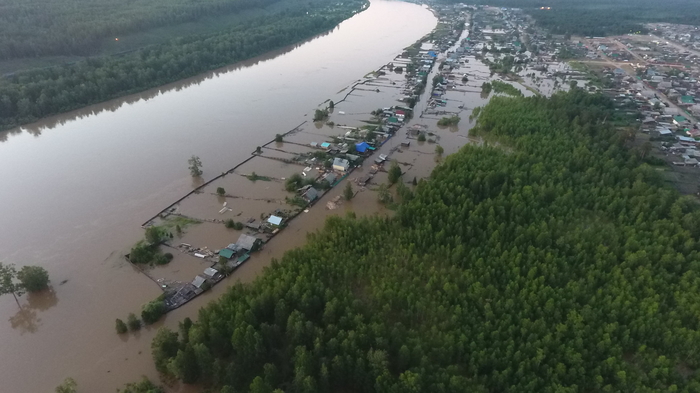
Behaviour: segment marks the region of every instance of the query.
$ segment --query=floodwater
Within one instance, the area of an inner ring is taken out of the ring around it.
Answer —
[[[11,295],[0,298],[0,374],[4,391],[16,393],[51,392],[66,376],[76,378],[82,392],[110,391],[142,375],[157,378],[150,355],[150,340],[160,324],[172,327],[185,316],[195,317],[198,308],[225,292],[224,284],[168,315],[162,323],[121,337],[114,333],[114,320],[140,310],[141,305],[161,294],[157,286],[144,275],[138,273],[121,257],[143,234],[139,225],[202,182],[189,177],[186,160],[195,153],[203,162],[205,180],[230,169],[259,146],[308,119],[309,111],[367,73],[389,62],[406,47],[433,29],[438,21],[428,9],[411,3],[374,0],[367,10],[342,23],[337,29],[293,48],[175,84],[52,118],[0,136],[0,218],[0,262],[40,265],[48,269],[54,289],[40,295],[22,296],[19,309]],[[313,215],[304,213],[274,240],[289,246],[299,243],[309,228],[317,228],[327,214],[343,214],[347,207],[360,202],[372,193],[365,192],[342,208]],[[241,281],[250,281],[260,272],[262,264],[247,263],[235,273]],[[283,249],[278,247],[264,259],[280,256]],[[339,186],[322,201],[342,192]],[[237,234],[233,232],[211,244]],[[188,390],[174,386],[173,391]]]

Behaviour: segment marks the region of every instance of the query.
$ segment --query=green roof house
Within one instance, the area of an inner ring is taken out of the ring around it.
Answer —
[[[687,120],[684,116],[678,115],[677,115],[673,117],[673,120],[675,124],[679,124],[687,121]]]
[[[684,104],[694,104],[694,98],[693,96],[689,96],[685,95],[687,96],[681,96],[680,99],[681,103]]]

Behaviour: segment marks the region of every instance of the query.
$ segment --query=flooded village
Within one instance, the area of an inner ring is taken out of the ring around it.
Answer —
[[[578,80],[585,86],[585,74],[571,69],[557,60],[558,46],[545,39],[545,33],[536,34],[526,16],[517,10],[459,5],[451,6],[437,5],[432,9],[440,21],[434,31],[406,49],[391,61],[341,90],[307,114],[308,120],[251,151],[248,158],[200,186],[144,223],[143,228],[160,228],[166,233],[159,248],[168,255],[167,263],[136,266],[160,287],[164,294],[159,298],[169,310],[176,309],[235,273],[244,264],[256,264],[258,259],[276,247],[290,248],[301,244],[277,244],[272,240],[300,215],[316,216],[320,225],[326,216],[351,211],[356,215],[391,214],[400,186],[411,188],[430,174],[443,158],[468,143],[482,143],[468,134],[480,110],[494,94],[522,95],[549,94],[572,87],[569,81]],[[401,177],[392,179],[392,167],[399,167]],[[525,49],[532,46],[537,48],[536,53]]]

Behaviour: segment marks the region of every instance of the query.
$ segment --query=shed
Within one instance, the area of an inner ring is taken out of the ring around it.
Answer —
[[[680,99],[681,103],[684,104],[693,104],[694,102],[694,98],[693,96],[689,96],[685,95],[687,96],[681,96]]]
[[[205,277],[203,277],[199,275],[197,275],[192,282],[192,286],[193,285],[197,288],[201,288],[202,286],[205,282],[206,281]]]
[[[214,277],[218,272],[219,271],[211,267],[207,267],[209,268],[204,269],[204,275],[208,276],[210,278]]]
[[[319,194],[318,190],[312,187],[311,187],[306,190],[302,196],[303,198],[309,202],[311,202],[318,198]]]
[[[323,148],[328,148],[332,145],[331,144],[327,142],[324,142],[319,145]]]
[[[219,251],[219,256],[227,259],[231,259],[234,255],[234,251],[232,249],[228,248],[225,248]]]
[[[268,218],[267,222],[274,225],[278,226],[281,225],[282,221],[282,217],[272,215]]]
[[[256,237],[245,234],[241,234],[237,242],[238,247],[245,250],[251,251],[256,251],[259,247],[262,241]]]
[[[349,168],[349,161],[345,159],[339,158],[336,157],[333,162],[333,169],[336,170],[346,172]]]
[[[324,176],[324,180],[329,181],[327,182],[331,185],[333,185],[336,180],[336,175],[333,173],[328,173]]]

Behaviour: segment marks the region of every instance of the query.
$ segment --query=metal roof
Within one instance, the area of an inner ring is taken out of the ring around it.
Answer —
[[[252,250],[258,240],[256,237],[245,234],[241,234],[237,242],[237,245],[241,248],[247,250]]]
[[[282,219],[282,217],[274,216],[276,215],[271,215],[268,219],[267,221],[272,224],[277,226],[281,225]]]

